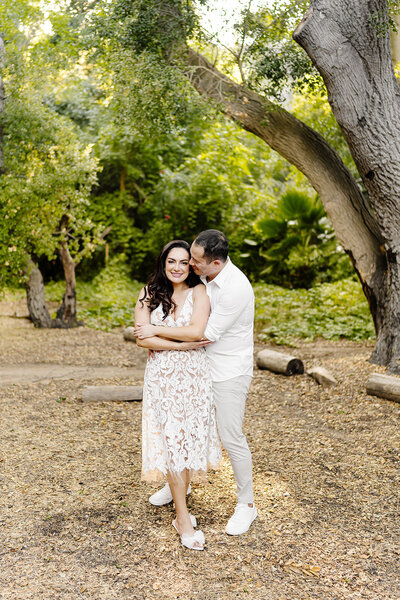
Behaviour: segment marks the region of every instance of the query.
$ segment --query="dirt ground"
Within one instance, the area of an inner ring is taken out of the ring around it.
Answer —
[[[223,531],[235,505],[235,491],[229,461],[225,458],[223,470],[209,475],[210,485],[195,486],[188,502],[206,536],[206,551],[196,552],[183,549],[172,526],[173,507],[154,508],[146,501],[152,490],[140,480],[140,402],[82,403],[81,396],[83,385],[117,384],[140,384],[146,353],[122,339],[121,330],[108,333],[82,328],[70,331],[36,330],[25,318],[0,317],[0,367],[14,370],[15,383],[0,379],[0,481],[1,485],[0,540],[0,600],[228,600],[232,599],[293,600],[398,600],[400,596],[400,549],[399,480],[400,405],[365,395],[365,383],[371,371],[384,371],[368,362],[371,344],[320,341],[290,350],[303,359],[307,368],[319,364],[329,369],[340,383],[334,388],[323,388],[307,375],[287,377],[256,370],[248,402],[245,427],[254,460],[254,483],[259,516],[247,534],[229,538]],[[70,368],[53,378],[49,367],[62,364]],[[29,376],[38,367],[35,381]]]

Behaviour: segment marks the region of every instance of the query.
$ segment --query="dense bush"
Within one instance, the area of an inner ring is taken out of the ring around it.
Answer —
[[[375,333],[367,302],[358,281],[350,278],[333,283],[320,284],[309,290],[302,289],[288,290],[277,286],[260,284],[255,285],[256,303],[256,330],[260,340],[290,345],[298,338],[310,340],[320,337],[333,340],[343,338],[354,340],[374,339]]]
[[[261,341],[268,341],[280,344],[292,345],[298,338],[312,340],[316,338],[361,340],[374,338],[374,329],[366,301],[359,283],[349,278],[338,282],[318,285],[310,290],[299,289],[289,290],[278,286],[259,283],[254,286],[256,301],[256,317],[255,321],[257,338]],[[79,299],[78,308],[78,316],[90,327],[106,330],[117,327],[130,325],[133,321],[135,303],[142,284],[131,280],[128,268],[115,259],[108,268],[101,271],[91,283],[79,281],[77,287]],[[46,299],[58,301],[62,287],[62,282],[47,284],[46,289]]]
[[[317,283],[338,280],[351,275],[353,270],[349,259],[338,243],[324,210],[317,196],[313,197],[304,192],[289,188],[276,203],[269,206],[267,214],[259,216],[255,223],[252,238],[243,240],[249,249],[241,256],[253,258],[253,265],[257,265],[257,270],[252,269],[254,276],[267,282],[291,288],[308,288]]]

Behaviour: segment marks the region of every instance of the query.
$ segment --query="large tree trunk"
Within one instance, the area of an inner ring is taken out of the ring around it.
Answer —
[[[30,318],[36,327],[40,327],[47,328],[51,327],[52,320],[47,309],[44,294],[44,286],[42,274],[39,269],[30,258],[28,258],[27,265],[27,275],[28,275],[26,283],[27,303]]]
[[[69,328],[76,327],[80,324],[77,319],[76,310],[76,287],[75,264],[70,254],[66,237],[67,231],[68,218],[65,214],[61,220],[61,234],[65,236],[61,243],[59,251],[64,273],[66,288],[62,303],[56,314],[56,323],[52,326]]]
[[[44,284],[42,275],[36,264],[29,257],[27,261],[27,279],[25,284],[27,297],[27,305],[30,319],[34,323],[35,327],[42,328],[71,328],[84,324],[77,320],[76,312],[75,271],[75,265],[70,255],[67,244],[59,250],[63,264],[66,283],[66,291],[63,298],[62,303],[56,314],[56,318],[52,319],[47,309],[44,292]]]
[[[27,302],[30,318],[36,327],[51,328],[71,328],[83,324],[77,320],[76,311],[76,293],[75,264],[70,254],[66,240],[61,241],[60,251],[60,255],[64,271],[66,286],[66,290],[60,307],[57,311],[55,320],[51,318],[47,309],[44,294],[44,286],[42,274],[36,264],[28,257],[26,270],[28,278],[26,282]],[[65,228],[66,222],[64,218],[61,222],[65,234]]]
[[[304,173],[318,193],[334,228],[339,241],[350,256],[363,286],[364,292],[368,300],[377,331],[380,324],[380,308],[379,301],[382,283],[381,278],[386,266],[386,258],[379,229],[365,199],[352,175],[333,148],[325,141],[323,137],[281,107],[245,87],[234,82],[219,71],[206,59],[192,49],[188,49],[189,78],[199,92],[219,102],[223,111],[246,129],[262,139],[282,156]]]
[[[373,22],[388,16],[386,0],[310,0],[310,9],[293,37],[304,47],[325,80],[332,109],[343,131],[371,199],[371,208],[363,196],[356,182],[337,154],[321,136],[280,107],[231,80],[220,72],[207,59],[187,48],[188,76],[199,92],[217,101],[225,112],[246,129],[263,139],[275,150],[305,174],[318,193],[339,240],[350,256],[361,281],[374,319],[378,340],[371,360],[388,366],[389,370],[400,373],[400,311],[399,307],[400,275],[397,256],[400,249],[399,205],[395,190],[400,177],[399,164],[399,89],[394,75],[390,52],[389,27],[386,34],[379,36]],[[171,0],[161,0],[160,27],[179,17],[179,4]],[[170,46],[176,48],[176,41]]]
[[[372,358],[375,363],[387,365],[391,372],[400,373],[400,206],[398,189],[400,178],[400,89],[394,74],[390,46],[389,26],[384,34],[378,32],[374,24],[374,15],[387,20],[387,4],[381,0],[335,0],[311,0],[309,10],[294,33],[294,39],[306,50],[324,79],[333,112],[343,132],[368,193],[371,206],[383,240],[384,264],[378,264],[373,286],[376,305],[375,318],[377,333],[377,341]]]

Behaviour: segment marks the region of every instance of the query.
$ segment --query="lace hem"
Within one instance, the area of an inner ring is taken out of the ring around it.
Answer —
[[[208,475],[209,471],[219,471],[222,467],[223,458],[216,464],[209,464],[207,471],[203,470],[196,470],[192,469],[189,471],[190,475],[190,482],[196,484],[196,483],[209,484]],[[148,484],[156,486],[167,481],[167,472],[164,472],[157,468],[144,473],[142,470],[141,480]],[[182,478],[181,472],[170,471],[169,473],[173,480],[178,482],[183,481]]]

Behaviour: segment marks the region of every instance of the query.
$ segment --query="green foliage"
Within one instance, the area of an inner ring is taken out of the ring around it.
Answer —
[[[99,184],[89,210],[91,220],[104,228],[113,227],[107,237],[111,256],[122,253],[132,266],[133,276],[145,279],[152,268],[155,257],[158,253],[164,237],[160,230],[164,222],[164,214],[160,217],[157,197],[158,187],[162,181],[165,173],[177,167],[189,153],[189,147],[194,145],[194,138],[171,133],[167,141],[147,137],[137,130],[135,120],[131,118],[131,123],[117,123],[117,115],[112,111],[109,116],[116,118],[101,128],[95,148],[102,165],[102,171],[99,177]]]
[[[397,33],[398,30],[396,22],[396,18],[400,13],[400,5],[398,0],[388,0],[386,7],[374,12],[369,15],[368,24],[374,28],[379,36],[388,36],[391,30]]]
[[[87,208],[90,191],[96,180],[97,161],[91,154],[91,149],[82,147],[67,124],[59,119],[34,99],[30,103],[20,92],[12,104],[8,103],[3,120],[5,144],[4,153],[5,171],[0,180],[0,218],[3,225],[0,230],[0,283],[4,285],[21,278],[27,253],[38,257],[45,256],[49,259],[53,259],[62,239],[59,228],[61,218],[64,214],[69,217],[68,240],[71,253],[76,260],[91,253],[98,238],[95,226],[87,216]]]
[[[197,18],[190,2],[179,0],[114,0],[109,19],[109,26],[113,24],[114,33],[123,45],[132,48],[136,54],[147,51],[161,55],[168,55],[172,47],[180,44],[190,36],[197,22]]]
[[[179,53],[175,55],[175,62],[171,60],[172,48],[185,42],[198,20],[189,2],[179,0],[115,0],[111,5],[106,1],[101,4],[92,20],[92,35],[96,35],[96,45],[101,58],[111,77],[112,93],[111,113],[118,114],[119,123],[128,124],[147,136],[165,140],[167,135],[181,133],[188,127],[194,137],[196,128],[201,127],[201,120],[212,114],[213,110],[199,97],[190,84],[182,69],[178,67]]]
[[[304,89],[302,93],[293,93],[290,103],[290,107],[294,115],[313,129],[321,134],[324,138],[338,153],[347,167],[348,167],[361,186],[362,181],[359,175],[353,159],[350,153],[347,143],[333,114],[327,98],[326,90],[323,86],[318,89]],[[295,179],[299,172],[293,167],[291,167],[291,172]],[[300,173],[300,179],[305,180],[304,176]]]
[[[28,2],[19,2],[5,18],[7,62],[4,71],[6,94],[5,110],[1,120],[4,144],[4,172],[0,179],[0,222],[5,223],[0,229],[0,286],[21,281],[27,253],[37,258],[44,256],[53,259],[62,240],[67,240],[71,254],[76,262],[91,253],[99,241],[98,232],[86,214],[90,192],[96,181],[97,163],[90,146],[80,141],[70,120],[59,116],[44,102],[46,92],[58,76],[50,63],[46,63],[48,68],[44,72],[45,56],[40,50],[42,35],[40,28],[43,22],[43,15]],[[68,231],[60,232],[60,221],[64,214],[68,219]]]
[[[341,252],[318,201],[310,197],[310,189],[302,175],[266,147],[264,143],[214,113],[194,91],[179,67],[179,52],[171,66],[169,53],[185,38],[194,35],[198,25],[191,2],[171,0],[168,14],[162,12],[167,4],[158,0],[129,0],[105,1],[73,0],[49,12],[53,30],[48,36],[40,29],[44,18],[36,2],[7,0],[0,8],[10,58],[5,72],[7,91],[11,96],[4,119],[7,171],[0,184],[2,196],[0,203],[0,269],[2,281],[20,280],[26,251],[52,260],[60,240],[58,226],[61,214],[69,214],[71,227],[69,242],[77,261],[85,257],[81,271],[84,279],[104,266],[104,248],[96,247],[99,231],[112,227],[106,238],[112,261],[119,258],[129,265],[131,276],[146,281],[162,245],[171,238],[191,239],[202,229],[213,227],[223,229],[230,239],[231,257],[250,277],[289,286],[303,286],[347,276],[351,269],[346,255]],[[346,163],[354,167],[323,91],[314,90],[314,71],[301,49],[290,40],[289,34],[304,9],[305,3],[279,0],[253,13],[246,8],[236,29],[235,61],[240,60],[251,87],[277,97],[294,86],[303,93],[290,95],[294,113],[318,130],[343,154]]]
[[[243,62],[248,71],[248,84],[259,92],[280,101],[287,94],[288,87],[297,90],[302,90],[306,87],[310,90],[320,87],[322,83],[321,77],[306,54],[292,39],[291,35],[296,25],[301,20],[308,2],[278,1],[273,2],[253,13],[247,10],[243,11],[243,21],[236,27],[244,40],[248,40],[243,53]]]
[[[162,244],[172,238],[181,237],[190,240],[202,229],[210,227],[222,228],[230,238],[233,260],[255,279],[267,268],[268,255],[260,258],[259,252],[274,254],[261,230],[254,232],[252,223],[271,217],[274,206],[295,176],[299,189],[305,188],[304,179],[280,159],[270,159],[270,152],[251,141],[251,137],[231,128],[221,118],[210,128],[210,115],[180,70],[166,61],[170,46],[186,38],[196,25],[190,4],[174,0],[170,2],[168,17],[163,11],[167,4],[159,1],[120,0],[111,6],[99,2],[88,22],[94,25],[100,42],[95,59],[107,75],[100,86],[104,91],[104,105],[97,113],[97,141],[94,145],[102,167],[95,198],[90,209],[90,218],[104,228],[113,227],[107,238],[111,255],[121,254],[131,263],[134,277],[146,279]],[[278,2],[254,15],[244,10],[242,23],[237,26],[238,35],[243,40],[249,68],[256,72],[257,44],[280,44],[298,18],[303,6]],[[274,281],[291,285],[288,281],[290,274],[295,273],[294,285],[309,285],[316,280],[324,280],[333,275],[334,253],[330,252],[330,258],[322,261],[322,249],[297,233],[294,225],[285,240],[289,255],[285,258],[287,273],[275,273]],[[70,102],[65,106],[57,98],[54,106],[82,124],[86,115]],[[338,253],[340,265],[334,277],[348,274],[345,257]],[[244,240],[253,240],[258,246],[245,245]],[[315,118],[316,122],[327,105],[323,105]],[[299,48],[290,41],[291,46],[300,57]],[[102,253],[97,252],[98,264],[103,260]],[[171,26],[177,19],[180,24],[176,30]],[[289,58],[286,46],[281,52]],[[310,67],[303,65],[303,75]]]
[[[183,133],[190,134],[195,138],[197,128],[202,128],[202,121],[209,118],[213,115],[213,111],[193,89],[181,69],[169,64],[158,55],[147,51],[142,53],[138,56],[134,54],[130,48],[118,48],[113,49],[109,56],[109,64],[113,74],[113,94],[111,111],[118,115],[119,124],[134,125],[135,129],[150,138],[155,136],[160,141],[168,141],[169,136],[175,136]]]
[[[87,326],[103,330],[108,330],[117,327],[133,325],[134,315],[134,309],[138,295],[142,285],[131,279],[127,265],[120,259],[116,258],[90,282],[83,281],[78,278],[77,283],[77,292],[79,297],[78,308],[78,319],[83,321]],[[62,282],[46,284],[46,301],[58,301],[64,291]]]
[[[254,9],[251,3],[241,3],[242,9],[232,18],[229,8],[225,9],[227,21],[237,20],[233,26],[235,37],[229,36],[229,42],[219,39],[220,34],[211,25],[212,31],[201,38],[204,44],[208,42],[211,47],[220,41],[220,46],[224,46],[225,50],[220,47],[214,55],[223,71],[236,80],[239,72],[242,80],[251,88],[278,101],[288,98],[288,92],[299,91],[307,91],[320,88],[323,84],[322,79],[305,52],[292,39],[293,31],[302,18],[309,4],[306,0],[272,0]],[[219,13],[224,10],[218,3]]]
[[[259,161],[263,161],[264,168],[269,158],[270,152],[261,142],[255,141],[233,124],[221,119],[206,131],[200,141],[198,153],[187,157],[178,168],[172,170],[167,168],[162,170],[162,178],[150,199],[143,204],[151,210],[149,217],[149,224],[144,242],[152,264],[163,243],[171,239],[182,238],[190,241],[202,230],[210,228],[223,229],[230,239],[232,258],[241,264],[240,251],[243,239],[251,230],[253,221],[265,200],[269,185],[268,170],[263,171]]]
[[[278,286],[258,283],[254,286],[256,298],[256,328],[257,338],[261,341],[270,341],[278,344],[293,345],[299,338],[311,341],[319,337],[334,340],[344,338],[352,340],[374,339],[374,329],[366,301],[359,283],[351,278],[330,284],[321,284],[309,290],[288,290]],[[78,316],[90,327],[106,330],[132,324],[134,315],[134,306],[142,285],[130,278],[129,269],[120,260],[116,259],[90,283],[81,281],[78,277],[77,288],[79,297]],[[61,282],[46,285],[46,299],[57,302],[63,289]]]
[[[300,289],[294,290],[288,290],[277,286],[261,284],[255,285],[256,305],[256,331],[260,340],[273,342],[278,344],[293,345],[300,338],[311,341],[318,337],[333,340],[344,338],[355,340],[374,339],[375,333],[373,324],[368,305],[359,282],[349,278],[333,283],[320,284],[309,290]]]
[[[350,261],[338,245],[331,227],[320,202],[317,197],[312,198],[302,191],[288,189],[266,216],[259,218],[254,225],[255,239],[248,239],[244,241],[249,247],[248,256],[257,252],[264,262],[264,267],[258,275],[269,282],[289,287],[310,287],[315,283],[342,278],[350,275],[352,271]]]

